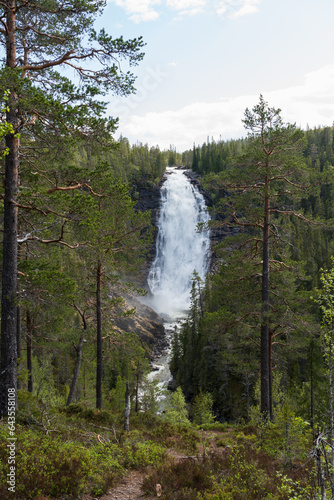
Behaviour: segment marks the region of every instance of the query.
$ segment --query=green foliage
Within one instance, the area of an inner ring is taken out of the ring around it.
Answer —
[[[230,500],[235,499],[246,500],[250,499],[285,500],[307,498],[310,490],[305,483],[306,476],[302,473],[297,477],[292,478],[282,473],[276,473],[273,461],[264,452],[256,450],[252,444],[247,443],[227,448],[221,452],[212,452],[207,455],[204,460],[183,460],[176,463],[167,463],[151,474],[144,482],[143,488],[146,493],[153,495],[157,483],[161,484],[162,490],[162,499],[167,500]]]
[[[266,430],[240,426],[232,428],[224,424],[208,424],[207,427],[214,427],[218,433],[215,440],[213,430],[208,439],[215,444],[213,452],[206,442],[207,449],[197,459],[184,457],[173,463],[166,457],[166,448],[175,448],[188,455],[196,455],[200,434],[190,427],[183,427],[164,421],[160,416],[140,412],[133,417],[132,430],[125,434],[117,422],[117,415],[108,411],[102,411],[76,404],[61,408],[61,413],[24,391],[19,391],[20,408],[18,422],[31,426],[27,429],[17,424],[17,500],[34,500],[37,496],[76,497],[86,494],[100,496],[130,469],[144,470],[148,466],[151,474],[144,483],[145,492],[154,495],[156,483],[162,484],[162,498],[166,500],[180,500],[252,499],[285,500],[307,498],[310,491],[310,477],[301,458],[306,456],[310,444],[301,436],[306,435],[305,424],[297,440],[290,442],[292,448],[299,446],[302,453],[293,457],[293,467],[283,469],[282,453],[286,444],[284,428],[287,417],[297,425],[301,429],[301,420],[289,413],[277,414],[277,425],[271,424]],[[0,461],[6,474],[8,432],[5,425],[0,430]],[[7,486],[4,478],[0,484],[0,495],[6,499]]]
[[[125,453],[124,462],[124,466],[128,468],[142,469],[148,466],[158,466],[164,462],[166,458],[166,451],[160,444],[149,441],[132,443],[131,438],[127,437],[127,439],[124,444]]]
[[[165,409],[163,417],[166,421],[174,424],[178,426],[178,427],[189,426],[190,424],[188,417],[188,412],[184,395],[183,394],[182,390],[179,386],[174,393],[170,394],[165,401]]]
[[[193,454],[197,452],[197,448],[199,441],[198,433],[189,425],[182,427],[171,422],[166,421],[163,417],[163,415],[155,415],[151,413],[146,413],[140,412],[132,416],[132,425],[142,429],[146,438],[152,441],[156,441],[168,448],[175,448],[180,451],[189,454]]]
[[[0,141],[2,141],[4,137],[8,134],[14,134],[14,130],[12,124],[6,122],[5,119],[5,114],[8,110],[7,101],[8,101],[9,91],[5,91],[2,99],[3,103],[3,107],[0,110]],[[0,159],[7,155],[9,151],[8,148],[3,148],[0,152]]]
[[[193,460],[185,459],[176,463],[168,463],[163,465],[159,468],[144,481],[143,488],[145,492],[151,495],[155,495],[156,487],[157,483],[161,484],[162,490],[162,498],[165,500],[172,500],[176,499],[185,500],[189,500],[197,498],[197,493],[203,490],[212,489],[214,481],[210,469],[210,464],[196,462]]]
[[[320,280],[321,288],[317,294],[318,296],[316,300],[320,308],[322,325],[325,327],[325,341],[329,344],[332,340],[333,333],[334,311],[334,277],[333,256],[332,259],[332,266],[328,271],[321,270]]]
[[[287,402],[276,415],[275,422],[263,428],[262,437],[264,442],[263,449],[270,455],[281,460],[285,467],[291,467],[299,462],[305,461],[312,442],[312,434],[309,423],[305,421],[300,417],[296,416]]]
[[[116,480],[124,475],[126,469],[143,469],[149,466],[162,464],[166,457],[165,448],[159,443],[148,440],[143,440],[140,433],[130,432],[122,443],[113,443],[114,433],[106,432],[106,425],[112,425],[113,416],[109,413],[72,405],[64,409],[64,414],[73,418],[65,420],[32,396],[26,398],[24,394],[24,400],[20,395],[22,408],[26,408],[25,415],[26,423],[39,430],[27,429],[18,425],[16,431],[16,472],[17,478],[16,499],[33,500],[40,496],[66,497],[73,498],[89,493],[94,496],[103,494]],[[6,426],[1,426],[0,431],[0,461],[2,468],[0,492],[2,498],[6,498],[7,488],[6,480],[8,431]],[[29,423],[26,417],[29,411],[30,415]],[[22,410],[19,418],[22,422]]]
[[[115,387],[109,391],[108,398],[108,405],[112,411],[119,413],[125,412],[124,411],[125,392],[126,388],[126,380],[119,375],[118,375]]]
[[[153,381],[146,376],[143,380],[141,384],[141,390],[140,403],[141,411],[146,412],[153,414],[157,414],[161,407],[161,402],[162,398],[165,394],[165,389],[159,386],[159,382],[155,380]]]
[[[17,498],[34,499],[38,496],[44,494],[56,496],[65,495],[77,495],[82,493],[86,482],[91,473],[93,464],[96,472],[98,465],[96,457],[93,463],[90,451],[82,448],[72,443],[65,443],[58,439],[37,434],[32,431],[22,431],[18,431],[18,438],[16,450],[16,468],[18,480],[16,488]],[[6,459],[5,434],[1,435],[3,453],[0,459],[5,463]],[[109,473],[111,478],[113,473],[111,468]],[[3,489],[4,483],[0,485]]]
[[[192,405],[191,412],[192,418],[194,423],[199,425],[206,424],[211,424],[214,420],[214,416],[212,412],[213,400],[213,396],[209,393],[204,393],[200,392],[194,399]]]

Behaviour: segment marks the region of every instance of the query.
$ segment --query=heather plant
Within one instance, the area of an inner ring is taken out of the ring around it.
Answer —
[[[276,500],[307,499],[310,489],[307,485],[308,477],[304,470],[299,471],[299,477],[290,477],[285,474],[276,472],[275,461],[263,451],[257,450],[254,443],[240,442],[240,444],[227,447],[223,450],[210,452],[201,460],[186,459],[176,463],[165,463],[144,481],[143,488],[146,494],[154,494],[154,488],[157,483],[161,484],[163,500]]]
[[[17,425],[16,458],[16,475],[17,479],[16,494],[17,500],[33,500],[40,496],[50,496],[58,498],[68,497],[73,498],[89,493],[95,496],[101,495],[114,484],[116,480],[124,475],[126,469],[132,468],[142,469],[148,466],[159,465],[164,461],[166,454],[165,449],[161,444],[150,441],[144,441],[139,433],[132,435],[131,439],[125,440],[121,443],[112,442],[112,432],[106,432],[106,425],[96,424],[88,420],[82,428],[79,420],[72,434],[61,419],[53,424],[53,430],[44,428],[42,430],[28,429]],[[8,441],[8,429],[3,425],[0,429],[0,468],[1,472],[0,487],[0,498],[6,498],[7,488],[6,480],[8,451],[6,445]],[[100,426],[100,434],[90,430]],[[107,411],[103,418],[105,424]],[[69,419],[67,426],[72,423]],[[97,414],[94,421],[98,421]]]

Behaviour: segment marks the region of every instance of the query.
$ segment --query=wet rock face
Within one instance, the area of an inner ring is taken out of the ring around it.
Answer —
[[[151,210],[151,214],[152,224],[156,226],[160,204],[160,190],[161,184],[154,188],[148,189],[142,188],[144,189],[139,189],[138,194],[139,200],[135,206],[136,210],[143,212]]]
[[[161,182],[156,187],[152,188],[139,188],[138,193],[139,198],[137,204],[136,202],[135,208],[137,211],[144,212],[151,211],[151,222],[154,229],[153,233],[154,237],[153,242],[149,250],[145,264],[143,269],[143,273],[146,273],[145,278],[147,277],[151,264],[154,259],[156,250],[155,245],[158,229],[157,225],[158,221],[160,206],[160,190],[162,185],[166,178],[165,179],[165,175]]]

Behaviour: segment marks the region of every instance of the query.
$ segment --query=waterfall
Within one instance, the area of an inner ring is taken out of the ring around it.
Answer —
[[[204,279],[208,268],[210,245],[209,230],[198,231],[198,224],[209,222],[209,217],[204,198],[197,188],[191,184],[189,179],[181,169],[167,168],[167,178],[161,190],[161,203],[158,224],[158,233],[156,243],[156,255],[151,267],[148,277],[148,283],[151,294],[149,304],[159,315],[165,319],[165,332],[166,338],[170,343],[175,330],[179,325],[180,320],[185,318],[189,309],[193,272],[197,272],[201,279]],[[150,378],[160,381],[162,385],[166,385],[171,378],[169,367],[169,352],[162,355],[154,365],[154,369]]]
[[[185,316],[190,305],[190,295],[193,273],[195,270],[203,280],[207,271],[210,242],[208,231],[198,231],[198,224],[208,222],[209,217],[203,195],[198,191],[197,187],[192,185],[182,170],[170,168],[167,171],[167,178],[161,190],[161,205],[158,223],[158,232],[156,244],[156,255],[151,267],[148,278],[148,283],[151,294],[151,306],[163,317],[170,321]]]

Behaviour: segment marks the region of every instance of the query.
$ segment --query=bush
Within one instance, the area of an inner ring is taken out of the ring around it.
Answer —
[[[161,443],[167,447],[172,447],[186,453],[197,453],[197,446],[199,442],[199,437],[197,433],[192,428],[188,427],[183,427],[176,426],[168,422],[164,422],[162,421],[159,426],[154,429],[152,436],[153,439],[157,440]]]
[[[17,440],[16,445],[16,500],[31,500],[43,495],[61,498],[66,497],[75,498],[85,493],[90,493],[95,496],[103,494],[120,477],[124,474],[126,468],[143,468],[147,466],[159,465],[165,460],[166,452],[164,447],[151,441],[145,442],[140,441],[141,435],[134,433],[131,439],[125,441],[122,445],[111,443],[99,436],[100,442],[97,435],[92,439],[93,433],[86,431],[90,438],[90,442],[69,442],[59,437],[33,430],[28,430],[17,426],[16,433]],[[8,466],[8,430],[4,425],[0,430],[0,498],[8,498],[7,482]]]
[[[38,434],[33,431],[25,431],[17,429],[16,454],[16,475],[17,479],[16,490],[16,497],[24,500],[33,499],[40,495],[45,494],[54,496],[69,495],[75,496],[82,492],[91,467],[89,450],[77,447],[74,443],[65,443],[55,438]],[[8,436],[2,431],[0,438],[1,443],[0,452],[0,459],[3,464],[7,464],[7,454],[6,443]],[[4,466],[5,472],[4,478],[1,482],[1,488],[2,498],[7,498],[4,494],[7,489],[5,477],[8,472]]]
[[[163,418],[167,421],[176,425],[180,427],[185,426],[190,426],[190,422],[188,418],[188,413],[184,396],[181,387],[178,387],[175,392],[171,393],[166,399],[165,408],[165,412]]]
[[[274,461],[264,451],[256,451],[255,446],[247,442],[221,451],[209,452],[203,460],[196,460],[186,459],[176,463],[169,463],[165,464],[151,474],[143,483],[143,489],[146,494],[154,495],[156,484],[162,484],[162,500],[282,500],[307,498],[303,485],[308,476],[302,477],[302,471],[298,471],[301,477],[293,479],[281,474],[277,474]]]
[[[149,466],[158,466],[163,463],[166,458],[166,450],[160,444],[154,443],[150,441],[140,442],[124,447],[124,467],[129,468],[141,469]]]
[[[214,417],[212,409],[213,405],[213,396],[209,393],[204,393],[200,392],[194,399],[192,406],[192,410],[191,412],[194,423],[198,425],[205,424],[210,424],[214,422]]]
[[[170,463],[166,464],[154,471],[154,473],[144,480],[143,487],[144,492],[151,495],[155,495],[157,482],[162,485],[162,496],[163,500],[191,500],[197,498],[197,492],[213,488],[213,481],[208,464],[195,461],[191,459],[185,459],[177,463]]]

